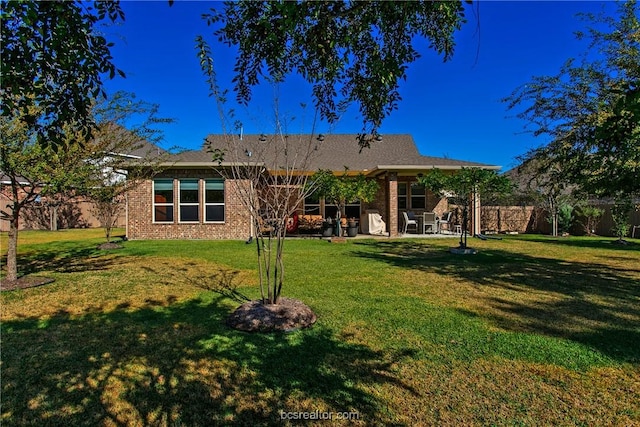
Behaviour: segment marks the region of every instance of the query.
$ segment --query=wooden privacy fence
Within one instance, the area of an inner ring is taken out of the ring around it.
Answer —
[[[519,233],[532,232],[537,228],[536,220],[540,215],[533,206],[481,206],[481,230],[484,232],[517,232]]]
[[[546,210],[532,206],[482,206],[481,211],[481,228],[483,232],[510,232],[551,234],[551,225],[547,220],[549,215]],[[604,210],[603,214],[595,229],[595,234],[602,236],[613,236],[612,228],[614,224],[611,214],[611,204],[594,204],[594,206]],[[629,237],[630,236],[634,225],[640,225],[640,210],[635,210],[630,213],[628,222],[630,225]],[[579,222],[580,218],[574,218],[574,222],[570,230],[570,234],[577,235],[584,235],[585,231]],[[636,230],[636,238],[640,237],[640,230]]]
[[[93,209],[93,203],[88,201],[69,201],[61,204],[54,211],[54,207],[48,205],[36,203],[26,206],[21,212],[21,216],[19,222],[19,228],[22,230],[26,229],[41,230],[80,228],[89,228],[100,227],[100,223],[94,214]],[[9,221],[2,219],[0,221],[0,232],[7,232],[9,229]],[[126,227],[124,210],[118,218],[116,227]],[[5,201],[4,197],[0,197],[0,203]],[[57,224],[57,228],[53,226]]]
[[[596,229],[595,234],[605,236],[613,236],[613,232],[611,231],[614,225],[613,220],[611,214],[611,205],[601,204],[603,205],[593,205],[605,211]],[[634,210],[630,213],[628,222],[630,225],[629,237],[631,235],[631,231],[634,225],[640,225],[640,210]],[[636,237],[640,237],[640,231],[636,231]],[[584,230],[581,231],[584,233]]]

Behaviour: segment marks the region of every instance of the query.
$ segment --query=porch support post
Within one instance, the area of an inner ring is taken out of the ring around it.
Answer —
[[[398,185],[397,181],[398,177],[396,172],[389,172],[386,179],[387,187],[387,193],[386,220],[389,237],[396,237],[399,235],[398,230],[398,222],[399,218],[398,213]]]
[[[474,191],[472,195],[471,214],[471,235],[474,236],[481,233],[481,206],[480,195],[478,191]]]

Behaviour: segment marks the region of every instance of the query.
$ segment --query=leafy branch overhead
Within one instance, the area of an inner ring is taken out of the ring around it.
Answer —
[[[454,32],[459,29],[464,21],[464,6],[461,1],[441,2],[422,1],[410,2],[364,2],[346,1],[282,2],[261,1],[257,2],[228,2],[204,16],[208,23],[215,26],[214,36],[224,43],[237,47],[234,83],[238,102],[246,104],[251,100],[252,90],[263,78],[278,82],[295,72],[311,84],[315,106],[325,120],[333,124],[350,103],[357,103],[363,119],[363,131],[359,143],[365,147],[370,141],[365,135],[375,135],[384,118],[397,108],[400,100],[399,81],[406,79],[408,66],[420,57],[418,42],[426,39],[429,48],[443,55],[445,62],[452,56],[454,48]],[[202,47],[202,38],[197,42]]]
[[[56,147],[64,142],[64,131],[73,126],[73,131],[81,131],[85,142],[90,138],[93,125],[90,112],[93,99],[104,95],[102,78],[103,74],[113,79],[117,74],[124,77],[124,73],[115,67],[110,51],[113,45],[96,29],[101,23],[125,20],[118,1],[100,1],[89,4],[79,1],[33,1],[4,1],[0,3],[2,85],[0,90],[1,98],[1,114],[5,117],[19,117],[35,130],[39,143]]]

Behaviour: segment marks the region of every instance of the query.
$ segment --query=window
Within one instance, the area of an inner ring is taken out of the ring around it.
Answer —
[[[335,218],[337,215],[338,210],[337,206],[333,204],[325,204],[325,210],[324,208],[325,218]],[[325,202],[326,203],[326,199]]]
[[[153,191],[154,197],[153,201],[154,209],[154,215],[153,222],[173,222],[173,179],[157,179],[153,181]]]
[[[304,201],[304,214],[311,215],[321,215],[320,208],[320,200],[318,195],[315,193],[306,197]]]
[[[348,218],[354,218],[359,219],[360,215],[360,201],[358,201],[353,203],[349,203],[345,205],[345,216]]]
[[[223,222],[225,218],[225,204],[224,183],[223,179],[205,180],[205,222]]]
[[[411,209],[426,209],[426,190],[424,186],[416,182],[412,182],[410,190],[411,192]]]
[[[199,181],[196,179],[179,180],[179,222],[199,222]]]
[[[405,182],[398,182],[397,187],[398,185],[398,208],[399,210],[403,210],[407,209],[407,198],[408,194],[407,187],[407,183]]]

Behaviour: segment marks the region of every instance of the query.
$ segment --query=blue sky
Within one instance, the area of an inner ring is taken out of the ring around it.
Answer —
[[[616,6],[613,2],[553,1],[523,2],[481,1],[478,10],[467,7],[468,22],[456,35],[456,49],[452,60],[443,64],[441,57],[428,50],[426,41],[420,41],[422,57],[409,68],[407,80],[400,88],[402,99],[399,108],[382,124],[381,133],[410,133],[422,154],[499,165],[505,170],[517,165],[516,157],[529,149],[544,144],[545,140],[523,133],[523,123],[514,117],[500,100],[533,76],[555,74],[567,58],[579,56],[586,49],[587,41],[576,41],[574,33],[586,25],[574,15],[580,12],[614,11]],[[160,105],[160,115],[174,118],[176,122],[163,128],[167,147],[199,148],[206,135],[222,131],[216,106],[210,96],[196,56],[195,37],[202,34],[211,43],[220,82],[229,88],[234,61],[233,50],[216,42],[201,16],[217,4],[209,2],[175,2],[170,8],[167,1],[126,1],[121,4],[127,17],[124,23],[106,29],[107,37],[117,44],[112,51],[115,64],[127,74],[126,80],[119,78],[106,82],[108,92],[123,90],[135,93],[139,99]],[[312,105],[310,88],[293,76],[278,89],[281,115],[295,118],[287,129],[292,133],[310,132],[313,112],[300,109],[300,104]],[[274,88],[265,84],[256,90],[249,108],[235,106],[237,118],[242,121],[245,133],[267,133],[273,129]],[[363,126],[355,108],[346,112],[336,126],[317,124],[316,133],[358,133]]]

